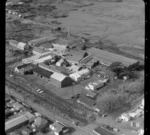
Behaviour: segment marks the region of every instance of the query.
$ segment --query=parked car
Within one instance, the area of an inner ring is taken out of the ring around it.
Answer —
[[[36,91],[41,94],[42,93],[44,92],[40,89],[36,90]]]

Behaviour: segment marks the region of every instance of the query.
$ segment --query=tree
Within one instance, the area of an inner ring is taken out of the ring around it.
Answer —
[[[144,69],[144,65],[141,65],[140,62],[137,62],[133,64],[128,66],[129,67],[127,67],[129,71],[140,71]]]
[[[126,97],[121,96],[119,95],[115,95],[111,93],[107,93],[105,94],[98,99],[98,102],[97,107],[100,109],[104,110],[104,112],[109,114],[113,113],[117,113],[124,109],[125,108],[129,107],[129,105],[126,101]]]
[[[120,69],[124,68],[123,67],[123,64],[120,62],[113,62],[109,67],[110,70],[113,71]]]

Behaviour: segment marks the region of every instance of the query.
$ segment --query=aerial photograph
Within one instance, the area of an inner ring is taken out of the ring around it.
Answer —
[[[6,135],[144,135],[144,108],[145,104],[144,89],[144,72],[145,65],[144,61],[145,37],[145,5],[143,0],[7,0],[5,4],[5,68],[5,128],[4,130]]]

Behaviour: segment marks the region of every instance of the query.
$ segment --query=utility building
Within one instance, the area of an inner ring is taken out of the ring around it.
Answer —
[[[60,88],[63,87],[64,87],[68,86],[72,84],[72,82],[71,78],[65,75],[60,73],[54,72],[51,76],[51,80],[50,78],[51,83]]]

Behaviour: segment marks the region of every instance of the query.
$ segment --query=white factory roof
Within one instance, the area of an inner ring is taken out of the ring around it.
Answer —
[[[55,79],[59,81],[63,81],[66,77],[65,75],[60,73],[54,72],[51,76],[51,78]]]
[[[76,74],[80,75],[83,75],[87,73],[89,73],[89,69],[83,69],[81,70],[76,72],[70,75],[72,76],[73,75],[78,75]]]
[[[17,48],[24,49],[24,48],[26,45],[26,43],[20,42],[19,41]]]

